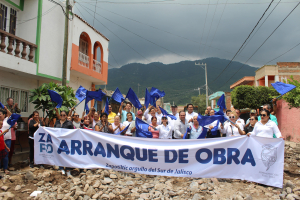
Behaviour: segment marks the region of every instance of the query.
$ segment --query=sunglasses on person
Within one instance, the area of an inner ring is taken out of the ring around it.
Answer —
[[[256,120],[254,119],[250,119],[250,121]]]
[[[61,114],[63,115],[59,115],[63,117],[67,115]]]
[[[260,114],[261,117],[266,117],[268,115],[264,114]]]
[[[79,115],[74,115],[75,117],[79,117]]]
[[[236,117],[234,116],[229,116],[230,119],[234,119]]]

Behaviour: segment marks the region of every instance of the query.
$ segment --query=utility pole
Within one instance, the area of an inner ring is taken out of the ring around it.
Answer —
[[[198,87],[198,89],[194,89],[194,90],[198,90],[199,92],[199,97],[201,93],[200,92],[201,88]]]
[[[62,85],[65,86],[66,86],[67,78],[67,62],[68,40],[68,34],[69,18],[69,0],[66,0],[66,9],[65,24],[64,41],[63,59],[62,78]]]
[[[198,65],[202,67],[200,68],[204,68],[202,66],[204,65],[205,66],[204,70],[205,68],[205,72],[206,86],[206,108],[208,105],[208,90],[207,75],[207,64],[205,63],[197,63],[199,64],[195,63],[195,65]],[[200,90],[199,91],[200,93]]]

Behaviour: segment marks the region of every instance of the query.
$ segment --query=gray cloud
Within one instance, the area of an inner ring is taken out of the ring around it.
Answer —
[[[139,3],[135,4],[127,4],[123,1],[113,1],[122,3],[112,3],[104,2],[99,0],[97,4],[94,27],[110,39],[109,47],[110,51],[109,62],[112,67],[119,67],[125,64],[135,62],[145,63],[154,62],[172,63],[184,60],[194,60],[209,57],[216,57],[228,59],[230,60],[242,44],[261,16],[269,4],[269,1],[255,0],[248,0],[242,2],[250,4],[234,4],[242,1],[235,0],[228,0],[222,17],[219,26],[217,27],[219,21],[225,5],[225,0],[210,0],[205,1],[189,0],[184,0],[166,1],[165,3],[143,4]],[[300,27],[297,22],[300,17],[300,5],[295,10],[262,47],[248,62],[247,64],[258,67],[262,66],[272,59],[287,51],[299,42]],[[235,60],[241,62],[245,62],[296,5],[296,1],[282,0],[270,16],[241,53]],[[74,9],[74,12],[82,17],[92,25],[96,1],[86,0],[78,0]],[[300,45],[296,49],[268,64],[274,64],[279,61],[300,62],[300,58],[299,53]],[[104,17],[120,25],[141,37],[135,35],[103,18]],[[279,0],[276,0],[271,6],[265,17],[270,13]],[[215,5],[202,5],[180,5],[176,3],[187,4],[198,4],[206,4],[210,3]],[[114,35],[115,34],[139,53],[134,51]],[[144,2],[140,0],[126,0],[126,2]],[[108,27],[114,34],[107,30],[101,23]],[[135,22],[126,18],[127,17],[138,21],[142,23]],[[112,12],[125,16],[125,18],[112,13]],[[164,30],[173,34],[170,34],[156,29]],[[158,46],[161,46],[171,51],[166,50]],[[202,45],[198,45],[201,39]],[[149,27],[150,26],[156,27],[157,29]],[[207,18],[206,15],[208,9]]]

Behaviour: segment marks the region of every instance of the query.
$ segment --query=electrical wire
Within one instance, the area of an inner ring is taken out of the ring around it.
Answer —
[[[206,23],[208,12],[209,10],[210,0],[209,0],[209,4],[208,5],[205,19],[204,24],[204,25],[202,33],[200,40],[200,41],[198,52],[200,58],[200,44],[202,44],[202,39],[204,34]],[[202,47],[205,48],[205,47],[206,46]]]
[[[101,15],[97,13],[96,14],[98,15],[114,24],[131,33],[146,41],[163,49],[177,55],[186,59],[191,60],[185,56],[184,56],[180,54],[170,50],[158,44],[157,44],[154,42],[139,35],[120,25],[116,23]],[[84,7],[89,10],[92,11],[92,10],[84,6],[83,6],[79,3],[77,4],[79,4],[83,7]]]
[[[23,22],[17,23],[17,25],[25,23],[33,20],[41,16],[39,16],[39,15],[35,17],[30,19],[24,20],[19,20]],[[57,5],[55,5],[49,9],[46,11],[44,11],[46,12],[41,15],[42,16],[43,16],[49,13],[57,7]]]
[[[246,42],[254,31],[255,29],[258,25],[261,20],[264,16],[267,11],[270,7],[274,0],[272,0],[265,11],[264,12],[263,14],[258,21],[248,36],[241,46],[230,61],[227,65],[217,77],[212,81],[210,82],[213,82],[219,78],[222,74],[228,67],[232,62],[237,55],[240,51]]]
[[[289,52],[295,48],[300,45],[300,43],[299,43],[287,51],[278,56],[264,64],[265,65],[266,65],[271,62],[284,55]]]
[[[282,24],[290,15],[299,5],[300,3],[300,1],[290,12],[280,23],[273,31],[265,40],[255,51],[245,63],[246,64],[256,53],[265,43],[274,33]],[[240,69],[236,71],[229,79],[225,84],[231,80],[231,78],[241,70],[243,66],[239,68]]]
[[[247,42],[241,50],[240,52],[244,50],[245,48],[255,35],[261,27],[269,17],[275,9],[279,4],[281,1],[281,0],[278,2],[277,3],[270,13],[268,15],[261,24],[256,30],[254,33]]]
[[[205,49],[206,51],[206,46],[208,39],[208,38],[210,34],[211,29],[214,19],[215,15],[218,5],[219,0],[217,2],[217,6],[216,4],[215,8],[212,20],[210,26],[209,31],[206,38],[205,44],[205,48],[204,48],[202,53],[203,55],[205,51],[206,53]]]
[[[53,0],[48,0],[51,2],[56,4],[60,6],[66,18],[68,18],[68,20],[72,21],[73,19],[73,15],[72,18],[69,18],[69,13],[65,13],[67,12],[65,11],[63,6],[59,3]]]

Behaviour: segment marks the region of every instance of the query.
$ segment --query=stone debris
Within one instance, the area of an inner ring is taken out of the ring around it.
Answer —
[[[220,199],[241,200],[264,199],[300,199],[300,144],[286,142],[285,149],[284,179],[283,188],[276,188],[242,180],[207,178],[168,177],[119,172],[111,170],[102,169],[84,170],[81,174],[79,169],[74,169],[78,174],[68,176],[62,175],[60,171],[54,169],[53,166],[45,166],[45,169],[29,168],[19,171],[17,175],[5,175],[0,181],[0,200],[5,199],[14,199],[21,200],[25,199],[38,200],[50,200],[54,199],[67,200],[92,200],[101,199],[105,200],[118,199],[134,199],[145,200],[149,199],[162,200],[176,200],[183,199],[194,200],[211,199],[215,200]],[[36,197],[28,197],[34,190],[43,192]]]

